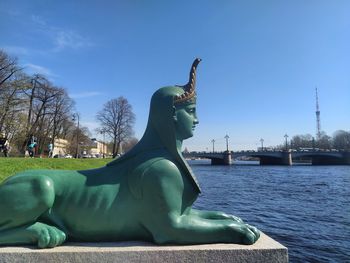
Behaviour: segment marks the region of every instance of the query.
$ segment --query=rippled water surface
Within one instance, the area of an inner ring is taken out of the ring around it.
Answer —
[[[228,166],[212,166],[206,161],[191,161],[189,162],[199,181],[203,192],[195,204],[196,208],[219,210],[239,216],[250,224],[254,225],[284,245],[289,249],[290,262],[350,262],[350,166],[313,166],[309,165],[279,166],[269,166],[249,165],[245,164]]]

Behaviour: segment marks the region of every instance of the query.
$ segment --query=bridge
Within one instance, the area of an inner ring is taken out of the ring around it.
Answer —
[[[346,151],[334,151],[320,150],[304,151],[289,150],[285,151],[241,151],[235,152],[231,151],[219,152],[197,152],[185,153],[182,155],[186,158],[199,158],[210,159],[212,165],[230,165],[232,162],[232,160],[241,157],[250,157],[259,158],[261,165],[292,165],[292,160],[298,158],[306,158],[311,159],[311,163],[314,165],[350,165],[350,152]]]

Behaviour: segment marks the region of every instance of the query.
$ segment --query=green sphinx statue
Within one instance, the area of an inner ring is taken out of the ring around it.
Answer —
[[[0,245],[34,244],[41,248],[58,246],[67,241],[109,241],[140,240],[151,241],[157,244],[183,244],[226,243],[253,244],[259,237],[260,233],[256,228],[244,223],[240,218],[220,212],[195,210],[191,207],[201,191],[195,176],[181,154],[182,141],[194,135],[193,131],[198,121],[196,115],[196,69],[200,59],[193,61],[188,85],[164,87],[156,91],[152,96],[148,124],[144,135],[137,145],[125,155],[98,169],[77,171],[55,170],[30,170],[10,177],[0,185]]]

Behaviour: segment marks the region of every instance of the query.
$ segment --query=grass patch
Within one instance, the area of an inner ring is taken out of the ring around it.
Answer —
[[[103,166],[113,159],[79,159],[39,158],[0,158],[0,182],[6,178],[19,172],[32,169],[52,169],[75,170],[79,170],[97,168]]]

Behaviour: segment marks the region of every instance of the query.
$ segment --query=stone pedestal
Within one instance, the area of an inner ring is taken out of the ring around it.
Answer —
[[[77,262],[81,263],[110,262],[145,262],[154,263],[179,262],[183,263],[202,262],[238,262],[242,263],[267,262],[271,263],[276,262],[284,263],[288,262],[288,249],[264,234],[261,237],[254,245],[246,246],[247,245],[224,244],[193,245],[183,246],[157,246],[153,244],[144,242],[93,243],[68,243],[62,246],[51,249],[39,249],[32,247],[0,247],[0,262],[3,263],[25,263],[61,263]]]

